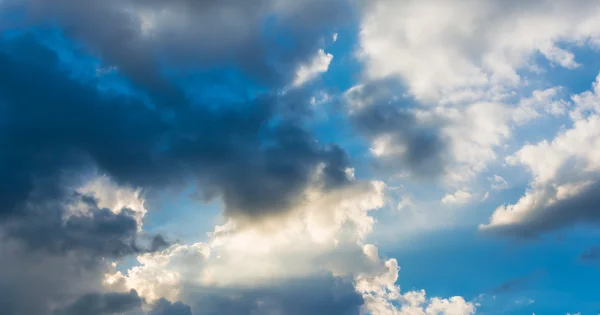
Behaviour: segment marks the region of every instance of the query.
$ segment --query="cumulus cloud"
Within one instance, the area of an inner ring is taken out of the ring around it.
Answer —
[[[396,259],[390,259],[384,262],[386,270],[378,274],[372,275],[360,275],[357,281],[357,290],[362,293],[365,300],[364,311],[370,314],[377,315],[391,314],[404,315],[414,314],[437,315],[466,315],[475,314],[475,306],[470,302],[465,301],[464,298],[458,296],[447,299],[441,299],[436,297],[428,298],[424,290],[416,291],[401,292],[400,287],[396,284],[399,268]],[[380,258],[375,256],[371,256],[372,259],[379,260]]]
[[[353,186],[316,195],[290,213],[259,225],[238,225],[233,221],[224,226],[217,226],[208,243],[197,243],[193,245],[175,245],[161,252],[145,254],[137,257],[141,265],[132,268],[125,273],[115,272],[106,274],[105,283],[113,285],[120,282],[122,291],[134,288],[150,301],[162,295],[174,300],[179,299],[191,306],[195,314],[249,313],[324,314],[408,314],[412,311],[427,314],[474,314],[474,305],[460,297],[446,299],[425,297],[425,291],[412,291],[401,293],[397,283],[398,265],[395,259],[384,260],[379,256],[377,246],[363,243],[374,221],[368,213],[382,206],[384,202],[382,183],[368,183],[354,182]]]
[[[600,34],[597,27],[598,8],[594,1],[582,0],[571,3],[552,1],[435,1],[398,1],[381,0],[365,2],[360,35],[361,51],[367,65],[367,73],[374,78],[399,75],[406,83],[410,92],[418,99],[428,102],[440,101],[444,102],[477,98],[490,93],[497,96],[524,81],[519,71],[531,65],[536,54],[542,55],[550,62],[560,67],[573,68],[578,66],[573,53],[564,48],[563,43],[581,44],[586,42],[596,46]]]
[[[423,106],[412,97],[398,92],[402,90],[397,81],[389,79],[374,81],[353,87],[344,93],[344,99],[350,119],[357,131],[369,141],[376,166],[390,173],[414,179],[437,179],[447,187],[457,189],[472,180],[491,163],[499,159],[503,145],[510,139],[513,133],[519,126],[544,114],[565,109],[567,103],[559,98],[558,87],[547,90],[534,90],[530,96],[517,101],[479,101],[458,106],[437,105],[433,106]]]
[[[533,177],[528,191],[514,204],[497,207],[488,224],[479,227],[484,231],[526,237],[536,236],[543,233],[577,224],[597,225],[599,218],[597,207],[598,200],[596,192],[600,184],[598,176],[598,153],[596,149],[600,140],[600,120],[598,109],[599,84],[597,79],[593,86],[593,89],[570,97],[574,107],[570,112],[572,126],[562,130],[550,141],[545,140],[535,144],[527,144],[507,159],[508,164],[525,167]]]
[[[430,178],[432,174],[443,179],[445,185],[455,189],[472,180],[491,163],[498,161],[503,155],[501,148],[512,136],[515,129],[543,115],[563,115],[569,111],[569,102],[562,99],[562,87],[552,87],[531,91],[530,76],[542,56],[553,66],[571,69],[579,66],[574,53],[568,50],[569,45],[586,45],[596,48],[600,34],[595,27],[599,8],[592,1],[580,0],[576,5],[551,1],[532,2],[528,1],[395,1],[361,1],[361,18],[358,54],[364,63],[364,80],[362,88],[354,88],[347,92],[355,97],[349,102],[353,117],[362,121],[361,115],[374,111],[382,112],[378,103],[393,108],[396,114],[389,112],[385,117],[394,127],[383,130],[359,124],[371,143],[372,152],[382,164],[396,164],[396,174],[405,175],[424,174],[415,170],[426,169]],[[396,81],[392,89],[398,93],[389,93],[390,86],[381,82]],[[412,154],[418,157],[418,165],[408,163]],[[359,91],[370,84],[369,93]]]
[[[177,244],[163,251],[138,256],[139,266],[133,267],[125,274],[117,273],[107,275],[105,282],[111,286],[120,285],[126,289],[135,289],[143,296],[151,300],[165,297],[174,300],[181,298],[185,285],[212,287],[217,286],[248,286],[313,276],[315,272],[323,268],[338,276],[349,276],[359,271],[377,269],[374,265],[364,257],[362,249],[357,243],[362,241],[371,231],[374,221],[368,213],[380,207],[384,204],[382,183],[357,183],[351,186],[328,192],[315,191],[310,199],[289,213],[258,224],[249,225],[231,219],[225,226],[216,226],[209,243]]]
[[[0,40],[0,146],[12,149],[0,151],[0,232],[4,242],[0,244],[0,308],[9,315],[125,314],[129,315],[254,314],[400,314],[410,312],[429,314],[472,314],[475,306],[461,298],[427,298],[424,291],[401,292],[397,284],[398,262],[380,258],[376,247],[365,242],[376,221],[370,213],[384,206],[384,182],[355,179],[346,152],[334,144],[321,143],[305,128],[312,94],[304,85],[326,71],[333,57],[322,49],[323,40],[354,16],[356,7],[346,1],[290,0],[266,0],[229,3],[217,1],[137,1],[7,0],[8,8],[20,10],[3,28],[15,31]],[[416,173],[427,176],[444,172],[444,133],[435,122],[446,121],[419,111],[399,111],[384,103],[352,110],[352,122],[375,143],[387,135],[395,148],[390,156],[398,157]],[[163,237],[145,234],[146,194],[182,188],[191,184],[199,189],[194,193],[203,201],[219,199],[223,206],[223,224],[215,227],[205,243],[169,244]],[[118,272],[117,265],[130,256],[136,256],[139,263]],[[212,101],[205,95],[218,84],[227,89]],[[56,30],[58,44],[44,39],[47,30]],[[371,105],[362,96],[351,102]],[[289,84],[299,87],[282,93]]]

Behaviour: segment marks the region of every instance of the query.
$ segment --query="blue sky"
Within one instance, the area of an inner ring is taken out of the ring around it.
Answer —
[[[107,315],[320,314],[345,315],[598,314],[600,310],[600,211],[597,191],[600,187],[600,6],[593,1],[407,0],[363,0],[149,1],[0,0],[0,234],[0,313],[10,315]]]

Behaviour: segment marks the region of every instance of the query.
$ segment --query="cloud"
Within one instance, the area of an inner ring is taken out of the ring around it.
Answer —
[[[475,306],[470,302],[465,301],[464,298],[457,296],[446,299],[436,298],[438,297],[428,298],[424,290],[401,293],[400,288],[396,283],[399,269],[396,259],[389,259],[384,263],[387,270],[379,274],[367,276],[360,276],[357,281],[357,290],[362,293],[365,301],[364,310],[370,314],[376,315],[393,314],[408,315],[412,314],[441,315],[466,315],[475,314]],[[379,260],[379,257],[372,256],[374,259]]]
[[[2,258],[0,262],[0,306],[3,314],[10,315],[35,314],[50,315],[53,309],[71,302],[73,298],[79,297],[84,292],[99,290],[102,285],[102,274],[109,271],[109,267],[103,261],[74,253],[70,255],[49,255],[44,252],[35,252],[23,247],[20,243],[14,240],[3,238],[0,247],[0,254]]]
[[[147,314],[144,310],[145,302],[134,289],[128,292],[89,293],[81,296],[75,301],[62,309],[56,310],[52,315],[78,315],[82,314],[97,315],[122,314],[135,315],[192,315],[190,307],[180,302],[173,303],[163,298],[159,300],[153,305],[147,307],[151,308]]]
[[[376,221],[370,213],[384,206],[384,182],[355,179],[346,152],[334,144],[321,143],[306,129],[312,93],[306,85],[281,93],[300,76],[303,84],[325,71],[333,57],[322,50],[323,40],[355,16],[354,5],[345,1],[274,0],[228,3],[216,1],[139,1],[7,0],[23,13],[6,25],[15,31],[0,40],[0,146],[11,148],[0,153],[0,232],[2,237],[0,271],[0,308],[9,315],[125,314],[129,315],[254,314],[350,314],[418,311],[427,314],[472,314],[475,306],[461,297],[427,298],[424,291],[401,292],[397,284],[398,265],[394,259],[380,259],[376,246],[365,243]],[[223,224],[217,226],[204,243],[170,244],[161,236],[147,235],[143,225],[146,196],[192,185],[198,188],[194,195],[203,201],[219,199],[223,206]],[[421,124],[422,112],[397,112],[381,103],[381,108],[371,108],[354,121],[372,140],[388,132],[399,145],[407,145],[416,151],[398,155],[410,166],[420,166],[416,173],[439,174],[437,156],[443,156],[437,128],[427,129],[437,116]],[[118,272],[117,265],[136,255],[138,264]],[[397,135],[397,122],[407,122],[406,136]],[[206,92],[219,85],[226,89],[216,97]],[[50,30],[57,38],[44,38]]]
[[[162,75],[160,63],[180,68],[236,67],[244,74],[263,84],[283,86],[292,80],[297,66],[310,60],[324,37],[333,32],[334,28],[344,24],[355,16],[353,6],[344,1],[329,1],[325,3],[313,0],[292,1],[286,0],[262,0],[245,3],[226,4],[210,1],[146,1],[132,0],[122,1],[108,0],[99,4],[93,1],[54,0],[50,1],[28,0],[17,4],[25,7],[36,24],[51,21],[60,25],[68,35],[84,42],[94,54],[98,55],[108,64],[116,67],[136,84],[150,90],[153,95],[158,96],[165,102],[180,100],[182,96],[173,83]],[[282,46],[282,37],[291,42]]]
[[[251,217],[284,211],[303,198],[297,195],[311,180],[318,165],[324,165],[321,179],[326,187],[345,184],[348,161],[345,153],[336,145],[320,145],[294,121],[283,121],[271,127],[266,126],[274,112],[276,96],[257,99],[250,104],[235,108],[212,109],[204,107],[188,107],[177,112],[171,121],[165,121],[165,112],[150,108],[139,99],[101,93],[92,86],[65,76],[59,68],[63,66],[54,52],[39,44],[31,36],[4,42],[5,51],[0,60],[5,70],[2,82],[3,111],[11,118],[3,126],[3,142],[21,150],[2,153],[0,158],[7,167],[0,171],[12,184],[0,191],[5,203],[2,212],[12,211],[25,199],[42,172],[46,178],[67,171],[79,174],[91,168],[109,176],[118,183],[135,187],[154,188],[194,181],[199,182],[205,199],[221,196],[225,203],[227,214]],[[48,107],[44,102],[51,98],[56,106]],[[26,92],[32,90],[38,91],[33,95]],[[17,131],[20,137],[12,137]],[[78,180],[72,176],[68,180]]]
[[[333,58],[333,54],[325,53],[324,50],[320,49],[314,59],[308,64],[300,66],[296,73],[296,78],[292,84],[297,87],[302,85],[309,81],[313,80],[319,75],[327,71],[331,62]]]
[[[42,208],[40,213],[26,213],[32,217],[25,220],[10,221],[6,228],[6,234],[10,237],[22,240],[31,250],[40,250],[55,254],[73,252],[87,253],[92,256],[118,258],[132,254],[137,254],[158,249],[164,245],[164,239],[159,236],[154,237],[154,241],[149,241],[155,245],[142,246],[138,245],[137,224],[131,210],[125,209],[116,214],[106,208],[100,209],[91,204],[90,214],[73,216],[63,220],[59,213],[52,211],[62,206],[54,203],[50,208]]]
[[[406,173],[419,177],[435,177],[444,172],[445,143],[441,138],[436,122],[419,121],[418,113],[410,109],[411,100],[407,99],[398,99],[391,93],[394,82],[375,82],[370,84],[356,86],[346,92],[345,97],[350,118],[357,130],[366,136],[372,146],[371,151],[373,155],[377,157],[377,166],[386,169],[392,169],[400,173]]]
[[[246,224],[233,219],[223,226],[216,226],[208,243],[176,244],[163,251],[138,255],[139,266],[132,267],[125,275],[118,273],[106,276],[107,283],[122,283],[124,289],[135,289],[143,296],[150,300],[166,297],[171,300],[180,299],[186,284],[207,287],[234,286],[248,286],[313,276],[316,271],[324,268],[336,275],[351,275],[358,272],[377,268],[364,256],[362,248],[358,245],[371,231],[375,220],[368,214],[384,205],[383,184],[378,182],[368,183],[356,182],[351,186],[327,192],[312,190],[311,198],[284,216],[275,217],[260,224]]]
[[[471,193],[461,190],[457,190],[455,193],[451,194],[449,193],[444,196],[441,201],[444,204],[452,205],[455,204],[463,204],[468,202],[472,197]]]
[[[529,1],[424,1],[379,1],[361,1],[361,16],[358,55],[364,66],[362,88],[351,89],[348,93],[361,98],[349,101],[352,118],[377,110],[384,104],[397,112],[386,116],[395,127],[383,130],[367,126],[358,129],[370,142],[373,155],[395,175],[441,179],[446,189],[457,189],[474,180],[479,173],[502,157],[504,146],[518,128],[544,115],[560,116],[569,111],[568,101],[562,100],[562,87],[552,87],[534,90],[544,78],[530,77],[533,67],[546,66],[535,62],[573,69],[579,65],[573,52],[569,50],[572,45],[596,47],[600,36],[595,27],[598,9],[592,1],[581,0],[575,5],[544,1],[534,4]],[[418,163],[408,164],[411,154],[417,156]]]
[[[163,298],[156,302],[152,310],[147,315],[192,315],[191,308],[187,305],[181,302],[177,302],[173,303]]]
[[[402,314],[419,311],[425,314],[474,314],[474,305],[460,297],[446,299],[425,297],[425,291],[409,291],[401,294],[396,282],[398,278],[398,265],[395,259],[383,260],[379,255],[377,247],[363,242],[374,222],[369,213],[384,204],[382,183],[366,183],[355,181],[352,186],[317,194],[303,205],[286,214],[267,221],[260,225],[237,225],[235,221],[216,227],[208,242],[185,245],[176,244],[161,252],[140,255],[138,259],[141,264],[128,270],[126,274],[115,272],[106,274],[105,282],[123,284],[122,290],[136,288],[141,295],[150,300],[163,296],[173,300],[180,299],[192,307],[194,314],[265,313],[307,314],[360,314],[366,312],[375,315],[393,313]]]
[[[454,106],[444,105],[426,106],[408,95],[402,94],[402,86],[394,79],[371,81],[354,87],[346,91],[344,95],[345,108],[356,131],[369,141],[371,154],[375,158],[375,167],[385,170],[384,174],[398,175],[412,179],[435,179],[448,188],[457,189],[465,186],[490,164],[496,162],[503,153],[503,145],[510,140],[513,132],[526,122],[535,119],[545,113],[560,114],[566,107],[567,102],[559,98],[559,87],[543,90],[533,90],[530,97],[525,97],[517,101],[513,100],[494,101],[484,100]]]
[[[125,75],[140,87],[151,89],[150,100],[135,93],[124,94],[97,88],[104,78],[82,78],[73,74],[71,66],[62,59],[63,55],[45,45],[40,35],[17,33],[14,37],[2,39],[0,45],[0,64],[5,71],[0,78],[0,110],[2,114],[0,144],[15,149],[0,152],[0,174],[4,180],[0,187],[0,231],[7,242],[15,242],[16,251],[23,254],[6,253],[25,260],[35,258],[48,266],[37,273],[28,265],[33,274],[51,273],[67,279],[63,283],[50,276],[46,284],[43,277],[22,288],[14,283],[19,279],[1,275],[12,289],[5,308],[9,314],[48,314],[57,306],[70,313],[68,304],[85,292],[95,292],[105,286],[124,288],[119,279],[101,279],[113,259],[160,250],[167,244],[161,236],[141,241],[142,220],[146,212],[141,192],[180,187],[194,181],[200,187],[202,199],[223,198],[226,218],[234,218],[240,226],[249,226],[263,219],[280,216],[301,206],[307,198],[344,188],[349,184],[348,159],[344,151],[334,145],[321,145],[302,127],[299,118],[277,114],[279,102],[308,103],[308,96],[301,92],[285,95],[270,93],[239,103],[211,106],[173,97],[178,90],[167,81],[151,81],[156,74],[138,72],[152,70],[133,64],[129,69],[125,63],[133,61],[116,53],[113,57],[120,75]],[[63,14],[86,7],[89,3],[78,5],[57,0],[49,14]],[[105,295],[86,295],[80,303],[71,305],[73,309],[107,303]],[[368,217],[350,211],[337,213],[331,220],[344,222],[366,218],[365,232],[370,226]],[[105,36],[85,28],[67,30],[67,34],[77,37],[83,34]],[[181,104],[167,109],[160,104],[165,96]],[[36,284],[51,288],[56,284],[63,287],[55,292],[35,289]],[[68,275],[81,267],[90,279]],[[22,269],[7,261],[2,267],[15,273]],[[325,236],[328,232],[325,226],[316,225]],[[62,264],[72,269],[66,270],[56,267]],[[95,37],[82,39],[98,43]],[[357,215],[349,221],[342,217]],[[76,17],[57,16],[68,20]]]
[[[492,177],[488,178],[491,183],[491,189],[496,190],[503,190],[507,188],[508,186],[508,182],[501,176],[494,174]]]
[[[72,304],[62,310],[55,312],[56,315],[77,315],[81,314],[98,315],[121,314],[139,307],[142,305],[142,300],[134,290],[133,290],[128,293],[115,293],[93,294],[86,294],[79,298]]]
[[[329,276],[322,276],[293,280],[289,280],[279,283],[275,283],[268,285],[261,285],[249,288],[218,288],[206,289],[199,292],[190,291],[196,301],[196,313],[202,315],[231,314],[249,314],[256,313],[267,314],[274,313],[297,314],[315,314],[358,315],[363,302],[361,295],[356,292],[351,282]]]
[[[397,2],[386,0],[364,2],[360,36],[361,52],[367,66],[366,73],[373,78],[397,76],[403,79],[412,95],[425,102],[454,102],[459,99],[479,98],[486,94],[500,95],[507,90],[525,82],[520,70],[530,67],[535,56],[541,55],[554,65],[571,69],[579,66],[573,53],[564,48],[564,44],[583,44],[597,45],[599,36],[597,25],[598,8],[593,1],[583,0],[568,4],[549,0],[536,2],[528,1],[412,1]]]
[[[561,130],[552,141],[542,141],[536,144],[527,144],[513,155],[507,158],[507,162],[512,165],[525,167],[533,176],[529,190],[515,204],[497,207],[490,220],[489,224],[480,226],[480,230],[515,236],[531,237],[578,224],[597,225],[600,217],[596,211],[598,200],[596,192],[600,184],[598,174],[598,154],[596,148],[600,138],[599,119],[597,106],[599,82],[595,82],[593,89],[571,97],[573,107],[569,114],[572,119],[572,126]]]

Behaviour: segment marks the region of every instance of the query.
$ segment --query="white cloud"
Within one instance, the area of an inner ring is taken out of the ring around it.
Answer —
[[[455,193],[451,194],[449,193],[444,196],[441,201],[443,204],[452,205],[458,204],[458,205],[466,203],[471,199],[472,195],[472,194],[466,191],[461,190],[457,190]]]
[[[491,189],[496,190],[503,190],[507,188],[508,186],[508,182],[501,176],[494,174],[492,177],[488,178],[491,183]]]
[[[460,187],[500,157],[498,151],[511,137],[516,128],[543,115],[563,115],[569,111],[570,102],[561,98],[562,87],[554,87],[532,91],[531,96],[519,99],[530,82],[522,73],[541,66],[533,63],[538,55],[543,55],[552,65],[571,69],[579,66],[573,53],[564,48],[565,44],[588,45],[594,48],[600,47],[600,23],[597,18],[600,9],[593,1],[579,0],[575,3],[545,0],[533,4],[527,1],[507,3],[501,0],[448,0],[410,0],[404,1],[376,0],[365,3],[359,36],[361,57],[365,64],[366,82],[377,82],[391,78],[400,79],[418,104],[402,104],[404,112],[416,114],[418,124],[425,126],[440,125],[439,136],[446,145],[447,155],[442,157],[445,164],[444,183],[452,188]],[[379,159],[406,151],[406,147],[394,143],[394,137],[384,134],[372,139],[372,153]],[[357,100],[353,98],[349,103],[352,110],[360,109],[374,102],[372,93]],[[356,95],[360,87],[348,91],[347,95]]]
[[[293,86],[297,87],[302,85],[316,78],[321,74],[327,72],[330,64],[333,59],[333,55],[325,52],[323,49],[320,49],[315,57],[308,64],[300,65],[297,71]]]
[[[75,190],[80,194],[92,197],[96,200],[98,207],[108,209],[115,213],[119,213],[124,209],[132,210],[135,218],[138,224],[138,228],[141,229],[143,219],[147,212],[145,205],[145,199],[142,190],[125,186],[121,186],[117,184],[107,176],[103,175],[98,175],[88,181],[82,186]],[[89,207],[80,203],[70,206],[68,215],[79,214],[83,211],[88,211]]]
[[[567,2],[545,0],[532,3],[527,1],[506,3],[500,0],[472,0],[462,1],[414,0],[402,1],[378,0],[369,2],[363,16],[360,35],[361,53],[367,65],[367,73],[372,78],[399,76],[406,82],[411,93],[421,100],[428,102],[451,100],[466,93],[473,95],[500,95],[507,90],[524,83],[524,79],[518,74],[520,69],[530,66],[535,54],[539,53],[551,62],[561,67],[574,68],[578,66],[573,53],[561,47],[563,43],[589,43],[596,46],[600,37],[600,29],[597,17],[600,10],[593,1],[586,0]]]
[[[519,101],[519,106],[515,109],[514,116],[515,114],[514,121],[518,124],[523,124],[542,115],[540,111],[556,116],[565,114],[570,102],[560,98],[561,87],[553,87],[542,90],[533,90],[531,97],[523,98]]]
[[[399,210],[403,210],[408,209],[414,206],[414,204],[410,197],[404,197],[402,198],[401,198],[397,205],[397,209]]]
[[[307,276],[326,268],[335,275],[352,274],[360,270],[369,269],[367,260],[362,258],[362,249],[357,246],[371,230],[374,220],[367,213],[383,206],[384,202],[383,190],[385,186],[380,182],[356,182],[350,186],[326,192],[313,188],[309,189],[306,202],[289,212],[287,216],[267,219],[259,224],[239,223],[233,220],[222,226],[217,226],[207,242],[190,245],[175,245],[162,253],[148,254],[137,257],[141,265],[130,269],[127,276],[109,274],[108,278],[115,277],[123,279],[127,289],[136,289],[141,295],[151,299],[165,295],[172,300],[179,298],[179,289],[184,281],[207,286],[216,285],[223,286],[255,284],[269,281]],[[111,283],[120,282],[113,279]]]
[[[470,302],[465,301],[464,298],[457,296],[446,299],[441,299],[436,297],[428,298],[424,290],[415,291],[401,292],[400,287],[396,284],[398,277],[399,267],[396,259],[388,259],[384,264],[386,269],[379,274],[369,275],[360,275],[357,279],[356,288],[363,296],[364,301],[363,310],[366,314],[377,315],[469,315],[475,313],[475,306]],[[373,256],[373,259],[379,260],[379,257]]]
[[[236,221],[230,221],[225,225],[216,227],[208,242],[189,245],[175,245],[162,252],[138,256],[140,265],[132,268],[125,274],[113,271],[105,276],[106,287],[122,290],[136,289],[141,295],[149,300],[164,296],[172,300],[182,299],[184,303],[193,304],[193,291],[187,292],[192,287],[200,288],[199,292],[209,291],[214,292],[234,292],[239,289],[250,290],[297,279],[307,279],[326,271],[336,277],[350,277],[357,293],[364,297],[363,311],[373,315],[398,314],[433,314],[465,315],[474,313],[474,306],[459,296],[448,299],[428,298],[423,290],[402,292],[396,283],[399,269],[396,259],[381,260],[376,246],[364,243],[364,238],[370,233],[374,220],[368,213],[384,205],[384,184],[379,182],[355,182],[348,187],[328,192],[318,191],[311,192],[305,204],[290,212],[287,216],[256,224],[238,226]],[[268,303],[263,305],[268,309],[275,304]]]
[[[488,190],[487,193],[486,191],[484,195],[481,200],[482,201],[484,201],[488,199],[490,195],[490,193]]]
[[[600,97],[597,78],[593,90],[572,96],[573,108],[570,114],[573,120],[573,126],[560,131],[552,141],[542,141],[536,144],[527,144],[513,155],[507,158],[507,164],[525,167],[532,175],[531,187],[517,203],[497,208],[490,219],[489,224],[479,227],[484,230],[516,229],[522,233],[521,229],[530,229],[530,233],[535,234],[570,224],[586,221],[595,222],[595,209],[589,208],[595,196],[591,190],[600,183],[600,123],[600,114],[599,110]]]

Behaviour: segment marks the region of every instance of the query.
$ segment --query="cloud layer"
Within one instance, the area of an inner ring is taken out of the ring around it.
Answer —
[[[597,192],[600,185],[600,75],[586,92],[553,83],[552,71],[573,72],[586,66],[577,51],[598,49],[600,7],[593,1],[521,1],[259,0],[255,1],[175,0],[0,0],[0,273],[0,313],[10,315],[210,315],[215,314],[474,315],[483,300],[472,296],[430,297],[424,289],[400,290],[398,261],[375,244],[407,240],[380,236],[379,229],[402,233],[465,228],[494,235],[530,239],[577,226],[596,228],[600,222]],[[194,212],[192,239],[175,240],[173,227],[164,229],[164,218],[181,214],[182,207]],[[519,200],[497,200],[527,185]],[[509,291],[524,281],[517,279],[496,290]],[[597,252],[593,246],[580,257],[591,261]],[[209,232],[198,228],[212,221]],[[217,207],[218,216],[204,209]],[[174,203],[173,195],[187,195]]]

